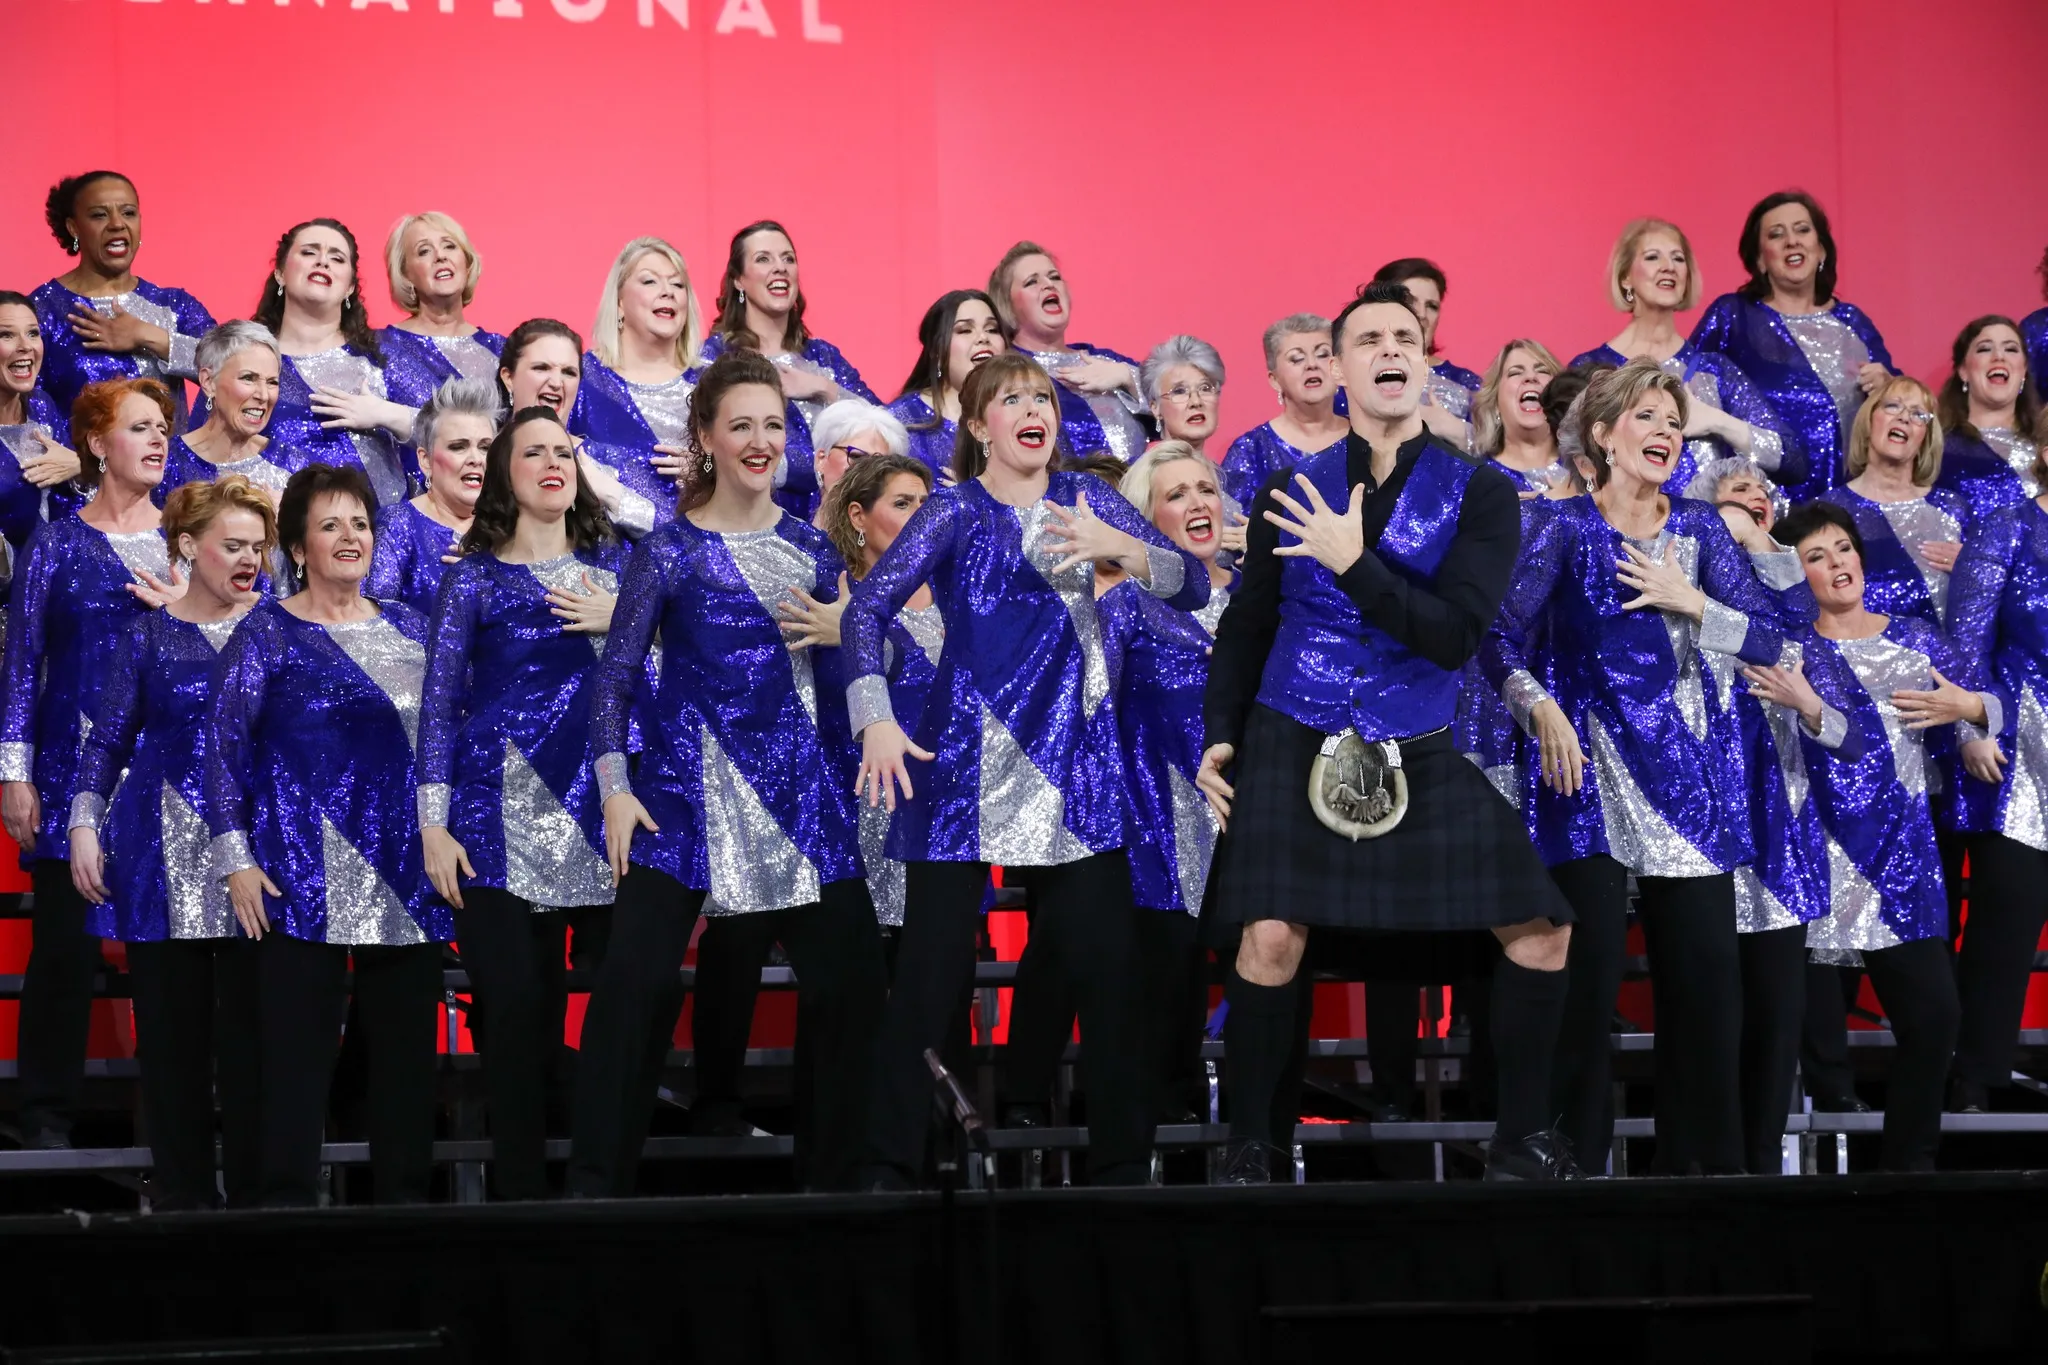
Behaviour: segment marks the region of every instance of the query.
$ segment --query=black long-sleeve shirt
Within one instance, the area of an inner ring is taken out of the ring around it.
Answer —
[[[1363,485],[1363,553],[1336,581],[1369,622],[1424,659],[1448,671],[1459,669],[1475,654],[1506,593],[1520,545],[1520,504],[1512,482],[1492,469],[1477,470],[1463,492],[1456,533],[1428,586],[1420,586],[1389,567],[1376,550],[1419,455],[1435,439],[1426,431],[1401,444],[1387,482],[1378,485],[1371,474],[1371,446],[1354,432],[1347,439],[1347,486]],[[1274,554],[1281,533],[1263,514],[1277,508],[1271,493],[1281,487],[1300,503],[1304,498],[1289,469],[1263,483],[1251,506],[1241,583],[1219,625],[1204,699],[1205,745],[1240,743],[1245,721],[1256,698],[1279,624],[1283,559]]]

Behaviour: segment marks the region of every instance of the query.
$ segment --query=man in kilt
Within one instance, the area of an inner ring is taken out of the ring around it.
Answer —
[[[1494,934],[1492,1037],[1498,1060],[1498,1118],[1487,1166],[1488,1179],[1574,1179],[1579,1173],[1551,1125],[1550,1071],[1563,1003],[1571,911],[1548,877],[1517,812],[1455,747],[1449,734],[1463,667],[1478,649],[1510,582],[1520,540],[1519,498],[1506,476],[1434,439],[1418,411],[1429,373],[1421,323],[1401,285],[1369,285],[1338,315],[1331,335],[1350,402],[1349,439],[1268,480],[1254,500],[1241,586],[1217,631],[1205,704],[1206,750],[1198,780],[1224,825],[1204,911],[1206,937],[1227,958],[1225,1049],[1233,1128],[1224,1182],[1266,1184],[1278,1141],[1291,1140],[1292,1113],[1273,1111],[1298,1083],[1297,1011],[1309,1006],[1297,979],[1310,932]]]

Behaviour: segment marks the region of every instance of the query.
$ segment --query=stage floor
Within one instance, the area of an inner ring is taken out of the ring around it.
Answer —
[[[379,1335],[383,1346],[292,1355],[298,1360],[583,1361],[1178,1362],[1416,1359],[1728,1360],[2048,1360],[2048,1173],[1610,1181],[1551,1187],[1376,1182],[1258,1189],[1054,1190],[961,1196],[753,1197],[200,1215],[74,1215],[0,1220],[6,1359],[41,1362],[163,1358],[80,1349],[100,1344]]]

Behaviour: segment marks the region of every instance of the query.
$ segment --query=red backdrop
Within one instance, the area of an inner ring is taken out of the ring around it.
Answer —
[[[1223,430],[1234,433],[1271,413],[1257,340],[1268,321],[1301,308],[1329,312],[1384,258],[1426,253],[1450,272],[1443,347],[1476,369],[1507,336],[1532,334],[1569,356],[1619,329],[1602,284],[1609,244],[1627,218],[1655,212],[1688,228],[1712,293],[1738,281],[1734,244],[1748,203],[1785,184],[1812,189],[1835,217],[1843,294],[1869,310],[1908,370],[1933,378],[1960,323],[1984,311],[2027,312],[2041,297],[2033,271],[2048,233],[2048,179],[2031,168],[2047,127],[2048,9],[2035,1],[1729,0],[1698,4],[1207,0],[394,0],[6,0],[9,128],[0,189],[0,286],[26,290],[67,266],[39,219],[44,189],[65,172],[108,165],[136,179],[145,205],[144,275],[192,289],[221,318],[252,309],[278,232],[303,217],[332,214],[353,225],[368,254],[372,313],[389,321],[380,262],[383,233],[400,212],[438,207],[465,223],[487,261],[473,318],[499,330],[539,313],[588,329],[607,264],[624,239],[651,231],[674,240],[709,293],[733,227],[767,215],[790,225],[802,255],[810,319],[888,397],[910,365],[917,317],[941,290],[980,282],[1009,241],[1027,235],[1057,250],[1076,289],[1076,335],[1136,354],[1174,330],[1212,339],[1230,364]]]

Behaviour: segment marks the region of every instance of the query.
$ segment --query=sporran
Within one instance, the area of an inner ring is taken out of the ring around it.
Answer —
[[[1384,836],[1400,824],[1409,806],[1408,786],[1397,741],[1366,742],[1351,728],[1325,739],[1311,768],[1308,785],[1309,804],[1320,822],[1328,829],[1355,842]]]

